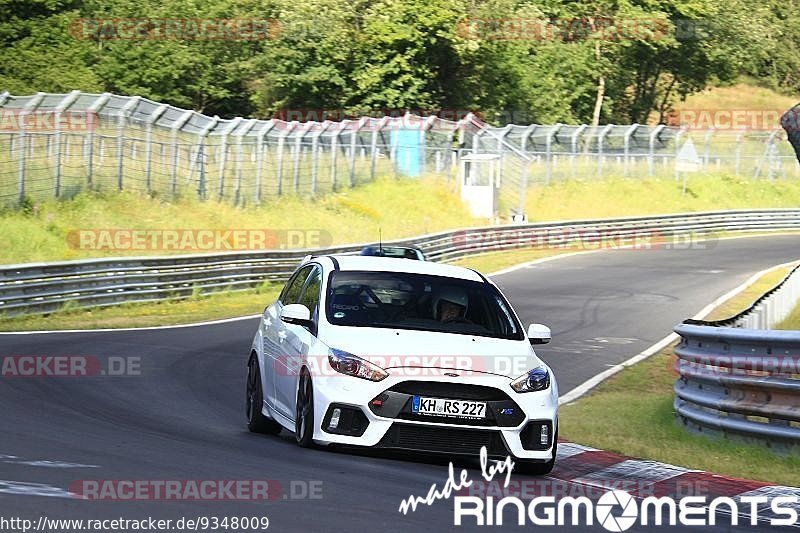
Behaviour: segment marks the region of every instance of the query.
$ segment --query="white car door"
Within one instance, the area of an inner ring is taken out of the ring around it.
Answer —
[[[264,385],[265,399],[271,407],[290,419],[293,419],[293,410],[289,410],[290,406],[278,399],[276,388],[281,376],[286,376],[295,372],[292,367],[296,362],[297,354],[292,346],[297,341],[290,341],[290,328],[295,327],[285,323],[279,318],[284,305],[298,302],[309,273],[312,271],[313,265],[307,265],[300,269],[292,276],[282,292],[277,302],[267,308],[263,318],[264,330],[263,334],[264,342],[265,381]]]
[[[315,329],[292,324],[284,324],[287,336],[285,342],[289,371],[275,374],[276,406],[284,414],[294,421],[297,391],[301,369],[309,353],[309,349],[315,340]],[[309,308],[312,321],[317,322],[319,314],[319,305],[322,286],[322,268],[318,265],[313,265],[313,268],[307,278],[301,294],[296,302],[285,302],[288,303],[300,303]]]

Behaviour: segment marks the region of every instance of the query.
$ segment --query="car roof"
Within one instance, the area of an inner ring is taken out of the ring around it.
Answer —
[[[419,261],[402,258],[392,258],[376,256],[346,255],[335,255],[327,257],[334,257],[342,271],[375,271],[402,272],[441,276],[480,282],[486,281],[481,275],[471,269],[445,264],[426,261]],[[321,256],[314,259],[320,259],[325,256]]]

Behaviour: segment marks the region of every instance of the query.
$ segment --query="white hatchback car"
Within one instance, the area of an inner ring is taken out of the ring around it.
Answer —
[[[555,461],[558,430],[558,389],[550,368],[537,357],[531,345],[550,341],[550,329],[533,323],[526,334],[512,308],[496,286],[474,270],[436,263],[377,257],[344,255],[310,257],[293,273],[276,302],[266,308],[252,344],[247,383],[247,417],[250,431],[276,434],[284,428],[295,433],[298,444],[361,446],[432,453],[479,455],[482,446],[493,459],[511,455],[523,471],[536,474],[549,473]]]

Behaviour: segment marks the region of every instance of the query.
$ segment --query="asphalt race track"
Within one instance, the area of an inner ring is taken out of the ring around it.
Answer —
[[[301,449],[286,432],[277,437],[249,434],[244,423],[244,384],[248,350],[257,321],[251,319],[204,326],[156,330],[0,335],[0,356],[57,355],[140,358],[140,375],[80,377],[0,377],[0,517],[98,519],[119,517],[169,519],[208,517],[268,516],[271,531],[445,531],[453,528],[453,501],[440,501],[404,516],[398,513],[399,502],[412,494],[424,496],[433,482],[441,486],[447,478],[447,460]],[[762,269],[799,258],[800,235],[723,240],[701,249],[617,250],[567,257],[510,272],[496,278],[525,322],[543,322],[553,327],[554,342],[538,351],[554,369],[563,394],[597,373],[640,352],[670,333],[672,327]],[[84,501],[70,496],[68,490],[79,480],[269,480],[273,501]],[[480,477],[476,462],[467,464],[474,478]]]

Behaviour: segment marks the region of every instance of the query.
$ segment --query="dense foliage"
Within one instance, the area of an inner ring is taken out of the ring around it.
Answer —
[[[403,111],[478,111],[490,122],[643,122],[664,117],[676,99],[715,83],[727,83],[746,73],[766,85],[797,94],[800,89],[800,11],[797,0],[488,0],[77,0],[0,0],[0,90],[23,95],[38,91],[61,92],[76,89],[138,95],[219,116],[271,116],[291,110],[333,110],[331,115]],[[119,33],[92,30],[92,20],[175,19],[277,20],[264,39],[155,38],[121,38]]]

